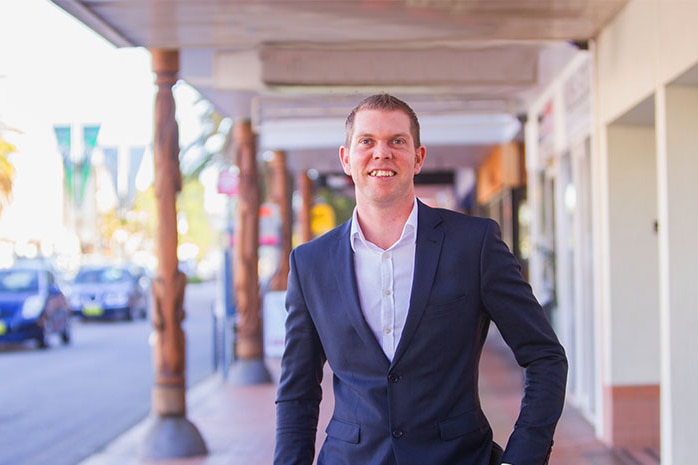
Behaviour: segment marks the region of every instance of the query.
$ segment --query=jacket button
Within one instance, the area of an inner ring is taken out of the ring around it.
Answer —
[[[392,373],[388,375],[388,380],[392,383],[397,383],[401,378],[401,376],[397,374],[393,373]]]
[[[395,430],[392,432],[392,436],[395,438],[399,438],[403,436],[403,431],[399,430]]]

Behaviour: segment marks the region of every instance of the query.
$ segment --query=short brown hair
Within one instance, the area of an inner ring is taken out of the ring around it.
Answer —
[[[405,102],[396,97],[386,93],[375,94],[365,98],[354,107],[346,119],[345,124],[345,132],[346,136],[345,143],[348,148],[350,146],[354,128],[354,120],[357,112],[363,110],[369,110],[402,111],[409,117],[411,134],[414,140],[415,148],[417,148],[421,145],[420,138],[420,125],[416,114],[412,108]]]

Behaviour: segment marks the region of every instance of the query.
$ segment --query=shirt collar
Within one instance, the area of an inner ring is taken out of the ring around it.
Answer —
[[[415,198],[412,210],[404,226],[400,239],[395,244],[405,241],[409,241],[409,243],[416,243],[417,215],[418,210],[417,205],[417,198]],[[350,243],[353,251],[356,252],[356,246],[357,240],[367,245],[368,243],[360,227],[357,217],[357,208],[355,207],[352,214],[350,236]]]

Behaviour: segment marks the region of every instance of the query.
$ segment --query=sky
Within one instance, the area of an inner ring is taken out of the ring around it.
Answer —
[[[0,122],[4,127],[3,134],[17,149],[10,159],[16,167],[13,200],[0,219],[0,239],[32,238],[42,240],[62,229],[62,164],[53,129],[55,125],[100,125],[98,146],[119,146],[150,145],[152,138],[153,102],[155,90],[149,52],[140,48],[116,48],[48,0],[0,0]],[[191,90],[176,92],[179,119],[183,105],[192,105],[196,94]],[[180,122],[180,141],[186,142],[188,125]]]

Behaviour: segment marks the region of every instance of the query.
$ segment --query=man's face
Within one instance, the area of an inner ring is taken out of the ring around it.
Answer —
[[[356,189],[357,201],[366,200],[378,206],[389,206],[394,202],[414,198],[414,176],[421,171],[427,149],[422,146],[415,148],[414,139],[411,134],[409,117],[403,111],[361,110],[355,114],[354,128],[349,147],[342,146],[339,153],[344,172],[352,177]]]

